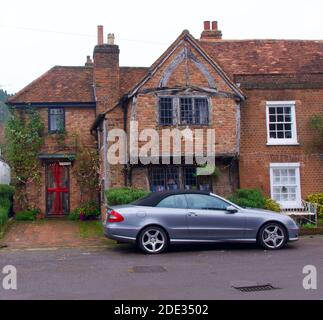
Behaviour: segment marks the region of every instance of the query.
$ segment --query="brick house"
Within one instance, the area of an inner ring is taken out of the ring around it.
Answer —
[[[322,61],[323,41],[291,40],[224,40],[216,22],[206,21],[200,39],[195,39],[186,29],[179,36],[151,67],[145,68],[119,66],[119,48],[114,42],[114,35],[109,33],[107,44],[103,39],[103,26],[98,26],[98,44],[94,47],[93,62],[89,56],[84,67],[54,67],[11,98],[8,103],[22,109],[29,104],[39,108],[47,129],[45,144],[39,157],[43,164],[43,177],[41,190],[34,195],[34,201],[49,214],[55,214],[48,191],[55,182],[53,166],[65,177],[63,202],[64,212],[77,207],[79,200],[73,162],[73,146],[68,144],[62,153],[52,137],[59,118],[63,122],[67,133],[76,131],[85,140],[87,145],[97,149],[100,156],[100,184],[102,190],[114,187],[133,186],[155,191],[168,189],[191,188],[207,189],[225,196],[231,193],[237,188],[258,188],[287,207],[296,207],[308,193],[323,191],[323,164],[322,151],[308,149],[314,134],[307,125],[311,115],[323,115],[323,65]],[[215,134],[215,163],[220,172],[219,176],[200,176],[196,174],[197,166],[195,160],[188,164],[178,163],[172,153],[164,153],[161,142],[158,147],[161,155],[155,164],[132,160],[139,156],[130,152],[134,142],[141,146],[146,144],[131,137],[130,129],[133,122],[137,122],[139,134],[144,129],[153,129],[160,133],[164,129],[200,129],[201,135],[193,138],[195,146],[206,152],[207,129],[213,129]],[[127,161],[123,164],[110,164],[107,152],[113,143],[107,141],[111,129],[123,129],[128,138]],[[163,161],[168,155],[170,163]]]

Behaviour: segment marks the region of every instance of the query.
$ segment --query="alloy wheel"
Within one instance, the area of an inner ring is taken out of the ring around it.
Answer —
[[[141,243],[144,250],[150,253],[157,253],[163,250],[166,244],[167,239],[166,238],[164,234],[161,230],[153,228],[151,228],[143,232],[141,239]]]
[[[266,247],[270,248],[271,249],[277,249],[283,245],[285,241],[285,233],[282,227],[276,224],[270,224],[265,227],[262,233],[262,240]]]

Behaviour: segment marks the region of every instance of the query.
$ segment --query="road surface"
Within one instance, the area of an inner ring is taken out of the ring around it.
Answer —
[[[45,249],[29,251],[12,251],[0,249],[0,299],[323,299],[323,236],[302,237],[304,238],[280,251],[265,251],[253,245],[192,245],[172,247],[166,254],[152,256],[142,254],[133,246],[125,244],[103,248]],[[1,285],[5,276],[1,271],[5,265],[14,265],[17,270],[17,290],[4,290]],[[303,268],[307,265],[314,265],[317,271],[317,290],[307,290],[303,289]],[[268,283],[279,289],[254,292],[242,292],[233,287],[256,285],[263,285]]]

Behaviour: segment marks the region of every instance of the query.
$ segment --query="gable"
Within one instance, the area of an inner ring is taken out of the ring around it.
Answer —
[[[146,77],[128,94],[128,98],[140,92],[146,92],[156,90],[160,90],[172,88],[195,88],[199,90],[208,90],[214,93],[224,93],[232,95],[239,99],[244,99],[244,95],[241,91],[214,60],[209,57],[206,52],[202,49],[194,38],[185,30],[180,36],[151,67]]]

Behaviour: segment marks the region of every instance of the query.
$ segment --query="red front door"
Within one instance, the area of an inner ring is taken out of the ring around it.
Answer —
[[[46,199],[47,215],[61,215],[69,213],[69,166],[60,166],[58,162],[56,163],[52,163],[47,165],[47,172]]]

